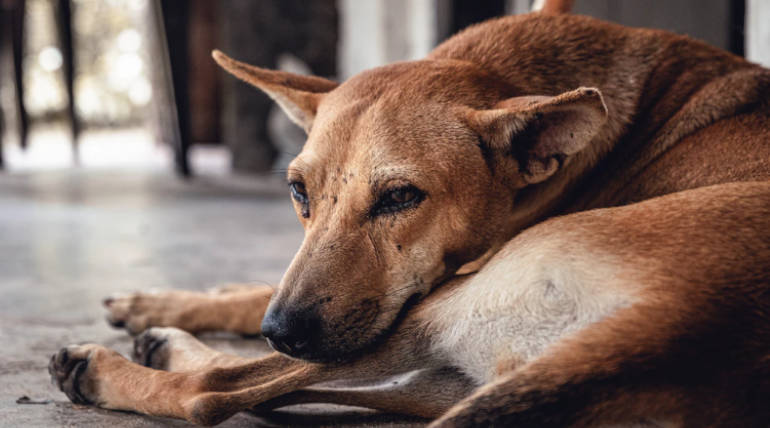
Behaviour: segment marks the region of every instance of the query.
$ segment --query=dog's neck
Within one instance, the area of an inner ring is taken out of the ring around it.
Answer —
[[[698,168],[699,174],[708,175],[718,170],[720,156],[707,145],[700,145],[697,150],[702,151],[702,159],[712,159],[713,165],[669,165],[658,169],[661,174],[643,176],[644,186],[633,185],[644,170],[658,164],[665,164],[665,154],[686,137],[721,120],[765,106],[770,95],[770,71],[723,51],[685,37],[662,33],[660,52],[652,59],[653,66],[638,89],[639,97],[634,110],[632,123],[612,142],[611,150],[599,158],[598,162],[587,169],[571,193],[573,197],[562,204],[562,214],[595,208],[622,205],[690,188],[692,183],[687,177],[686,169]]]
[[[534,94],[553,95],[583,86],[600,88],[609,112],[608,122],[586,151],[570,159],[563,170],[545,182],[525,189],[517,196],[517,224],[525,227],[552,215],[617,204],[627,199],[622,187],[608,188],[606,181],[617,180],[626,171],[641,168],[636,163],[650,162],[649,156],[639,155],[646,151],[655,151],[654,145],[667,143],[656,140],[656,135],[679,110],[702,88],[715,79],[741,69],[756,67],[743,59],[689,38],[658,30],[632,29],[582,16],[545,16],[532,14],[503,18],[491,24],[497,26],[491,32],[488,24],[482,27],[472,27],[436,49],[428,58],[464,60],[475,64],[516,88]],[[500,45],[513,47],[509,53],[500,56]]]

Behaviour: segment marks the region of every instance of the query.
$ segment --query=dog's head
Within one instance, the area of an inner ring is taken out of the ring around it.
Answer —
[[[606,109],[597,89],[580,89],[555,96],[523,96],[527,91],[507,86],[469,64],[457,61],[423,61],[400,63],[364,72],[339,85],[328,80],[266,70],[243,64],[215,52],[215,60],[231,73],[268,93],[308,135],[307,143],[288,169],[289,188],[300,221],[305,229],[305,239],[283,279],[263,321],[263,332],[275,348],[296,357],[320,361],[345,359],[383,336],[411,303],[430,292],[433,286],[457,272],[461,266],[479,259],[500,246],[520,228],[534,209],[518,204],[517,194],[554,176],[570,158],[586,146],[606,120]]]

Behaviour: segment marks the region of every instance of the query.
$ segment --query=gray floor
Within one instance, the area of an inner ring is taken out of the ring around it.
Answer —
[[[204,289],[218,284],[246,281],[276,283],[300,243],[303,234],[288,199],[285,185],[280,178],[265,180],[222,178],[202,178],[186,184],[164,174],[131,172],[63,171],[55,172],[0,174],[0,355],[0,425],[36,427],[60,426],[103,427],[185,426],[185,423],[73,405],[50,383],[46,368],[50,354],[68,343],[93,342],[108,345],[128,356],[132,341],[124,332],[111,329],[105,322],[100,299],[113,292],[157,288]],[[303,406],[262,418],[240,413],[222,426],[329,425],[404,425],[397,417],[323,406]],[[215,347],[249,356],[268,351],[263,341],[212,335],[203,338]],[[24,395],[41,404],[16,404],[16,400]]]

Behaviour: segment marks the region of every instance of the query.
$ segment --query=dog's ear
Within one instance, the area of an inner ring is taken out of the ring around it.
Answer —
[[[319,104],[324,95],[339,85],[335,82],[318,77],[299,75],[282,71],[268,70],[240,62],[229,57],[218,50],[214,50],[211,55],[219,65],[236,77],[262,90],[280,105],[292,121],[302,127],[306,132],[310,131]]]
[[[485,150],[509,156],[513,156],[518,163],[522,177],[526,183],[531,184],[541,182],[552,175],[559,169],[566,158],[584,149],[601,128],[607,119],[607,108],[598,89],[590,88],[581,88],[554,96],[525,96],[508,99],[498,104],[492,110],[472,110],[467,115],[469,124],[480,136]]]

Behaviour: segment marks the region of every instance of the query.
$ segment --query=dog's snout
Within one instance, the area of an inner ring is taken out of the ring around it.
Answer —
[[[318,317],[313,311],[303,310],[295,310],[277,307],[269,309],[262,321],[262,334],[274,349],[285,354],[298,357],[308,352],[312,341],[317,337],[320,323]]]

